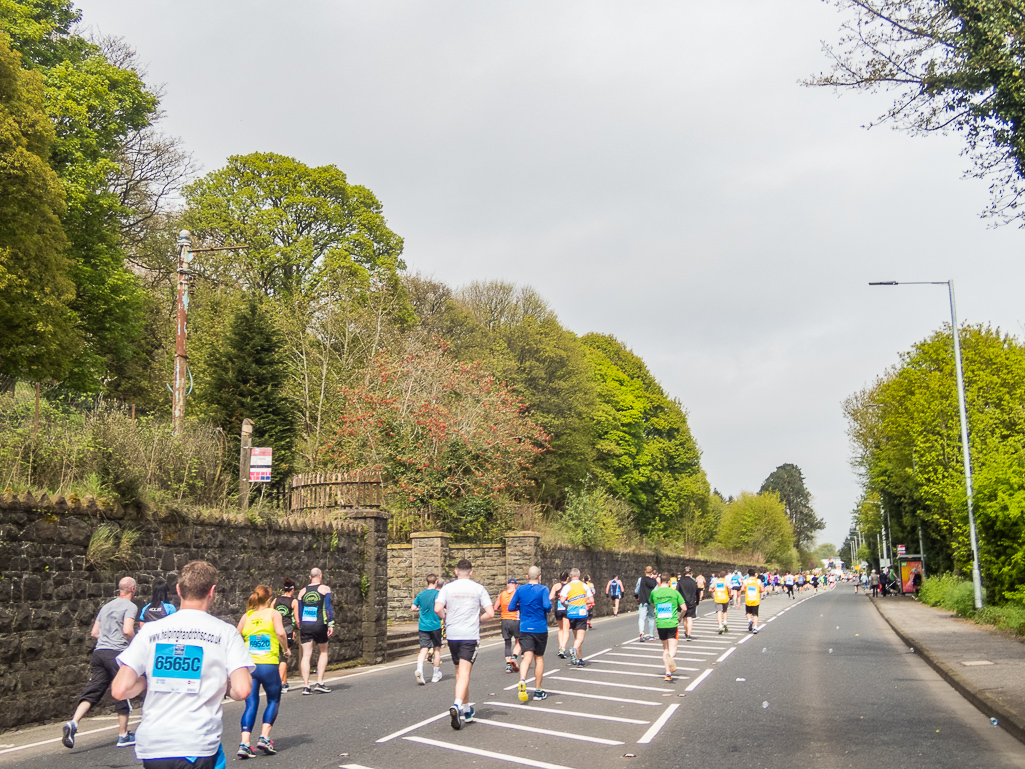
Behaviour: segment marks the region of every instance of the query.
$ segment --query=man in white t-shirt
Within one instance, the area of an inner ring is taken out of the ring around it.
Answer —
[[[207,562],[195,561],[186,565],[180,572],[177,588],[181,601],[180,610],[158,622],[146,623],[117,659],[121,667],[111,687],[114,698],[127,699],[146,692],[142,721],[136,733],[136,756],[147,769],[220,769],[226,764],[221,744],[222,728],[222,700],[225,695],[236,701],[246,700],[252,685],[250,673],[255,667],[242,638],[235,627],[208,614],[218,575],[216,568]]]
[[[455,573],[456,579],[445,584],[439,591],[435,604],[435,611],[445,623],[446,635],[451,657],[457,667],[454,704],[449,710],[452,728],[461,729],[464,721],[473,720],[474,710],[469,703],[469,681],[473,663],[476,659],[480,636],[481,609],[486,620],[494,617],[494,606],[486,589],[480,584],[472,580],[472,566],[469,560],[461,559],[456,566]]]

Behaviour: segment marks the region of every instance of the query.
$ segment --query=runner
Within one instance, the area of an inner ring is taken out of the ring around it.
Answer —
[[[698,602],[703,601],[703,596],[706,586],[706,579],[703,574],[699,573],[695,579],[698,589]]]
[[[116,659],[121,666],[111,688],[116,699],[127,699],[146,692],[135,757],[142,761],[145,769],[216,769],[226,766],[222,745],[222,700],[225,695],[236,701],[246,700],[251,690],[250,672],[254,666],[242,638],[234,627],[208,614],[216,586],[217,570],[207,562],[190,562],[181,569],[176,587],[181,600],[179,612],[158,622],[147,624]]]
[[[318,567],[310,570],[310,584],[299,592],[296,600],[299,612],[295,620],[300,632],[302,655],[300,663],[300,672],[303,679],[303,695],[310,695],[315,692],[320,693],[328,693],[332,690],[323,684],[328,662],[328,640],[334,633],[333,609],[330,588],[322,583],[322,572]],[[318,645],[317,683],[311,688],[309,683],[311,662],[314,642]]]
[[[744,591],[745,595],[746,613],[746,617],[748,621],[748,631],[756,634],[759,632],[758,625],[759,607],[763,590],[763,586],[759,579],[755,576],[755,571],[752,567],[748,572],[748,577],[745,581]]]
[[[784,575],[783,582],[789,598],[794,599],[795,597],[794,592],[795,578],[788,570]]]
[[[813,593],[817,593],[819,584],[819,579],[816,573],[812,573],[810,578],[810,582],[813,592]]]
[[[799,571],[797,574],[795,579],[797,588],[797,592],[798,594],[802,593],[805,588],[806,584],[806,580],[805,575],[803,571]]]
[[[741,604],[741,592],[743,580],[741,573],[738,566],[729,576],[729,581],[732,594],[733,603],[736,608],[739,608]]]
[[[519,581],[515,578],[508,578],[506,590],[501,592],[495,602],[494,609],[501,619],[501,630],[505,648],[506,673],[518,672],[519,668],[517,662],[521,650],[519,636],[519,616],[517,612],[509,610],[509,603],[517,589]]]
[[[280,705],[281,693],[281,679],[278,665],[283,648],[285,658],[292,656],[281,615],[273,606],[275,601],[271,587],[267,585],[257,585],[247,602],[247,612],[239,621],[237,628],[245,641],[255,669],[251,673],[253,683],[241,720],[241,738],[236,757],[244,760],[256,756],[250,744],[251,736],[260,702],[260,685],[264,690],[267,701],[263,715],[262,730],[256,748],[266,755],[272,755],[276,753],[270,733]]]
[[[484,610],[483,619],[494,618],[494,608],[487,590],[480,584],[472,580],[472,566],[469,560],[461,559],[456,566],[455,573],[456,579],[448,583],[440,590],[435,603],[435,611],[446,623],[449,651],[456,668],[455,697],[453,706],[449,710],[452,728],[458,730],[462,728],[464,722],[472,720],[475,710],[469,704],[469,684],[472,667],[477,655],[480,633],[481,609]]]
[[[294,597],[295,591],[295,581],[287,576],[283,581],[283,593],[275,599],[273,607],[281,616],[287,642],[279,651],[279,672],[281,683],[281,693],[287,693],[290,689],[288,682],[288,665],[285,652],[290,650],[291,644],[296,640],[296,633],[294,618],[298,613],[298,603]]]
[[[135,624],[138,608],[131,600],[137,589],[135,580],[130,577],[123,577],[118,584],[118,596],[106,604],[99,610],[91,630],[91,637],[98,639],[92,654],[90,666],[90,679],[83,691],[72,719],[63,725],[62,743],[68,748],[73,748],[79,723],[92,706],[98,704],[108,687],[118,674],[117,656],[126,649],[135,635]],[[135,744],[135,736],[127,729],[131,710],[130,697],[115,697],[115,707],[119,728],[117,747],[127,747]]]
[[[676,671],[675,655],[677,651],[678,642],[679,609],[684,603],[683,598],[678,590],[672,586],[672,578],[668,575],[656,575],[658,586],[651,592],[651,601],[654,608],[658,636],[663,646],[663,652],[662,656],[665,667],[665,681],[669,682],[673,681],[672,673]]]
[[[569,621],[566,614],[566,607],[559,597],[563,588],[569,582],[569,572],[563,571],[559,579],[553,586],[550,592],[550,599],[555,605],[555,617],[558,633],[558,655],[561,659],[566,657],[566,648],[569,638]]]
[[[711,587],[716,608],[716,618],[718,625],[718,634],[728,633],[727,614],[730,602],[730,586],[726,578],[726,572],[722,571],[718,577],[712,580]]]
[[[613,601],[613,616],[617,618],[621,598],[624,591],[624,586],[618,575],[614,575],[607,584],[605,592]]]
[[[426,576],[426,588],[417,595],[411,605],[411,610],[419,613],[418,631],[420,648],[414,676],[418,684],[424,685],[423,663],[431,652],[434,670],[431,683],[437,683],[442,679],[441,662],[442,633],[441,620],[434,609],[438,594],[436,574],[431,573]]]
[[[526,680],[531,663],[534,663],[534,700],[544,700],[548,696],[543,688],[544,658],[548,637],[547,614],[552,607],[549,591],[540,584],[540,569],[535,565],[528,569],[528,584],[518,587],[510,603],[510,608],[519,612],[520,642],[523,654],[518,687],[518,698],[522,703],[528,700]]]
[[[643,576],[639,578],[635,590],[635,597],[638,602],[639,643],[654,638],[655,632],[655,619],[650,600],[650,594],[657,586],[657,582],[652,576],[654,569],[650,566],[646,566]],[[649,632],[645,633],[646,628]]]
[[[698,584],[692,576],[691,567],[684,567],[683,575],[679,580],[678,589],[683,599],[685,606],[682,618],[685,638],[688,642],[692,641],[693,624],[699,602],[699,593]]]
[[[582,579],[583,583],[591,590],[592,600],[588,606],[587,625],[587,629],[592,629],[593,625],[593,616],[596,603],[595,598],[596,594],[595,587],[589,575],[584,575]]]
[[[560,599],[565,604],[567,617],[570,629],[574,635],[574,646],[569,648],[570,665],[584,667],[584,662],[581,656],[582,646],[587,628],[588,609],[594,600],[593,591],[582,581],[579,569],[574,568],[569,571],[570,582],[560,590]]]
[[[147,622],[159,620],[175,612],[176,608],[168,599],[169,588],[165,580],[159,579],[153,582],[150,602],[145,605],[139,613],[139,630]]]

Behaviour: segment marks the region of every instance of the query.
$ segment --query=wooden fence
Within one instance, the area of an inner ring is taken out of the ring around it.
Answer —
[[[375,471],[362,471],[351,473],[309,473],[292,476],[290,488],[286,489],[289,513],[297,513],[344,508],[381,508],[384,504],[384,492],[380,473]]]

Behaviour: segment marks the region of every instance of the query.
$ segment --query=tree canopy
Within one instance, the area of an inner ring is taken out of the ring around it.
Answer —
[[[764,481],[760,489],[760,493],[771,492],[777,494],[783,504],[794,533],[794,544],[798,549],[807,550],[812,546],[816,532],[824,528],[825,524],[815,513],[812,507],[810,493],[806,487],[803,474],[799,467],[793,464],[787,463],[776,468]]]
[[[780,498],[773,492],[763,492],[756,494],[742,492],[738,497],[725,505],[717,537],[719,543],[733,551],[759,554],[768,562],[792,569],[796,560],[793,531]]]

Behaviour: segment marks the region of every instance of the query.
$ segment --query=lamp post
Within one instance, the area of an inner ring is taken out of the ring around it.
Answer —
[[[972,572],[975,608],[980,610],[983,606],[982,589],[977,538],[973,507],[973,492],[965,394],[956,310],[954,284],[952,280],[947,281],[881,282],[870,282],[869,286],[926,285],[947,285],[949,295],[959,409],[968,516],[973,563]]]

